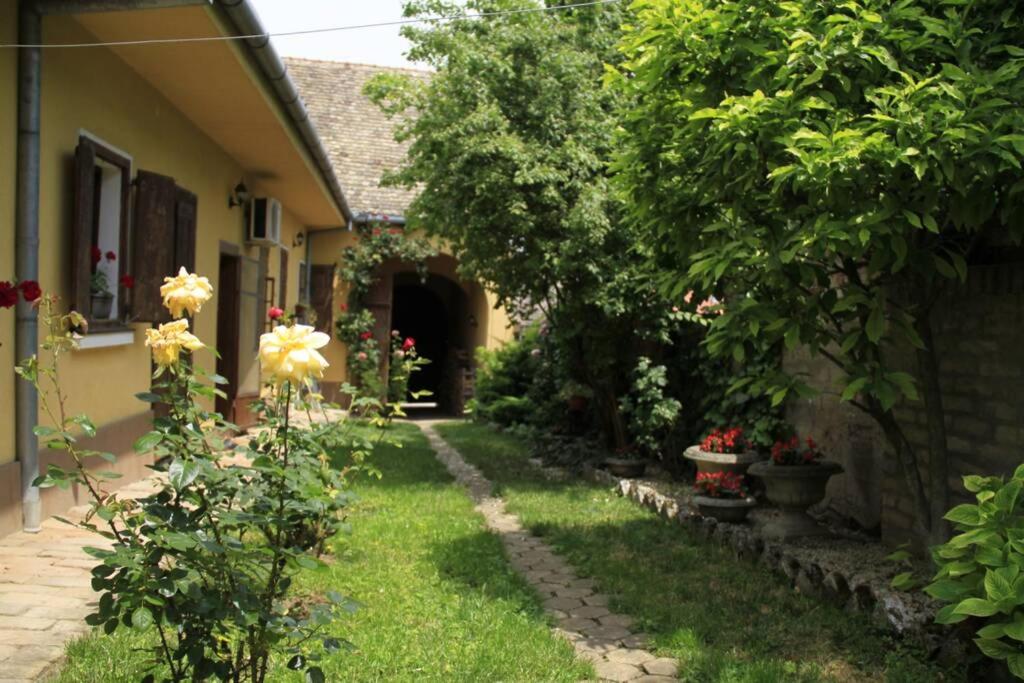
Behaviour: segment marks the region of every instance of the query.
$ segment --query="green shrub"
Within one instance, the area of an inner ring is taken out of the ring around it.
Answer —
[[[1018,503],[1024,483],[1024,465],[1020,465],[1008,482],[1001,477],[968,476],[964,478],[964,486],[976,496],[977,503],[957,505],[944,518],[953,522],[958,533],[946,543],[933,549],[933,556],[939,570],[934,580],[925,590],[931,596],[948,604],[937,615],[938,623],[953,624],[974,617],[983,622],[974,641],[983,654],[993,659],[1004,660],[1015,677],[1024,679],[1024,571],[1024,513]]]

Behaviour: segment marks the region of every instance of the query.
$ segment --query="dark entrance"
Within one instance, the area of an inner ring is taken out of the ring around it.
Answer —
[[[217,331],[216,346],[220,355],[217,359],[216,366],[217,373],[227,379],[227,384],[220,387],[225,393],[227,397],[216,397],[215,409],[229,421],[234,421],[234,403],[238,393],[239,379],[239,337],[241,266],[240,256],[221,252],[220,256],[218,292]]]
[[[412,375],[409,391],[430,391],[432,396],[419,400],[437,402],[444,410],[453,407],[453,392],[457,391],[455,376],[468,357],[467,332],[468,327],[466,296],[461,287],[440,275],[429,275],[425,283],[415,273],[399,273],[394,276],[391,321],[391,329],[398,330],[402,338],[413,337],[419,354],[431,362]]]

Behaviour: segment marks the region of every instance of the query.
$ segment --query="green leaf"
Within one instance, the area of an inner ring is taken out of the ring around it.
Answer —
[[[959,603],[956,607],[954,611],[958,614],[970,616],[985,617],[995,614],[999,611],[995,604],[987,600],[980,598],[968,598]]]
[[[164,401],[163,397],[158,394],[151,392],[141,392],[135,394],[135,397],[141,401],[149,403],[159,403]]]
[[[935,620],[937,624],[953,624],[961,622],[967,619],[968,615],[959,614],[955,612],[956,605],[947,605],[937,612]]]
[[[964,594],[969,590],[959,581],[948,579],[944,579],[932,583],[924,588],[924,592],[936,599],[945,602],[960,602],[963,598]]]
[[[871,311],[865,327],[865,331],[869,340],[876,345],[881,338],[884,330],[884,313],[881,305],[877,305]]]
[[[1014,509],[1022,487],[1022,481],[1014,479],[1010,481],[998,490],[993,502],[999,510],[1008,514],[1012,513]]]
[[[981,518],[980,511],[977,505],[967,504],[961,504],[951,509],[943,518],[947,520],[959,524],[963,524],[969,526],[978,526],[981,522]]]
[[[305,677],[306,683],[325,683],[325,678],[322,670],[318,667],[311,667],[306,671],[306,675]]]
[[[159,444],[165,436],[159,432],[152,432],[152,431],[137,439],[133,446],[135,452],[142,454],[148,453],[150,451],[158,444]]]
[[[975,638],[974,641],[983,654],[992,659],[1003,660],[1011,656],[1019,653],[1018,649],[1000,640],[995,639]]]
[[[984,584],[987,600],[997,603],[1015,596],[1015,591],[1011,583],[1003,576],[998,572],[990,569],[985,572]]]
[[[132,626],[136,629],[144,631],[151,627],[154,621],[152,613],[147,607],[143,606],[137,608],[132,612],[131,619]]]
[[[1009,671],[1014,676],[1019,679],[1024,679],[1024,654],[1017,653],[1009,655],[1006,660]]]
[[[181,491],[194,481],[200,472],[200,466],[198,462],[192,460],[186,461],[176,458],[172,462],[168,470],[168,478],[173,488],[177,491]]]

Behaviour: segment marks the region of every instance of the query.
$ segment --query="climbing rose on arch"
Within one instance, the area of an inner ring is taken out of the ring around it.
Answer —
[[[42,297],[42,291],[38,283],[33,280],[25,280],[18,285],[18,288],[21,292],[26,302],[33,302]]]
[[[407,337],[403,343],[402,350],[407,352],[415,346],[415,340],[411,337]]]

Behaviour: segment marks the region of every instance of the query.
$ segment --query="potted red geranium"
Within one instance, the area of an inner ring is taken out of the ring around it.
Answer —
[[[716,472],[698,472],[694,489],[695,493],[693,500],[702,515],[714,518],[720,522],[739,523],[744,521],[750,509],[756,504],[756,500],[749,494],[741,474],[725,471]]]
[[[707,473],[716,472],[732,472],[742,475],[750,464],[760,460],[760,456],[755,452],[751,443],[744,435],[744,430],[740,427],[714,428],[699,445],[692,446],[683,453],[686,458],[696,463],[699,472]]]
[[[770,537],[782,539],[822,534],[826,531],[807,514],[807,509],[824,498],[829,477],[844,471],[839,464],[822,459],[822,454],[812,437],[802,440],[794,436],[786,441],[777,441],[772,447],[771,460],[754,464],[750,469],[750,474],[764,480],[767,499],[779,507],[782,515],[765,526],[764,533]]]

